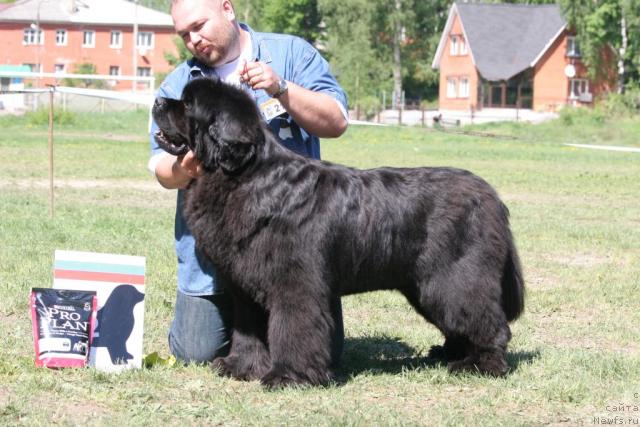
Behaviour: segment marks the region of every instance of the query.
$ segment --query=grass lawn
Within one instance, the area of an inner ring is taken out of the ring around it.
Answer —
[[[508,124],[477,127],[473,136],[414,128],[352,127],[342,139],[322,141],[323,158],[357,167],[443,165],[465,168],[479,174],[495,186],[510,209],[512,226],[523,264],[528,291],[525,314],[512,325],[513,336],[508,357],[512,372],[505,379],[448,375],[446,367],[426,357],[429,347],[442,341],[437,329],[425,323],[397,293],[384,292],[346,297],[343,301],[346,339],[339,384],[330,387],[266,392],[256,382],[248,383],[221,378],[203,366],[160,366],[110,375],[92,370],[51,370],[35,368],[28,295],[31,287],[51,287],[54,249],[62,249],[142,255],[147,258],[145,352],[169,356],[166,339],[175,297],[175,263],[173,247],[174,192],[161,189],[146,170],[148,143],[146,138],[147,112],[129,114],[77,115],[74,122],[56,127],[55,152],[55,218],[48,217],[47,125],[30,122],[27,118],[0,117],[0,315],[0,425],[178,425],[482,425],[595,424],[619,417],[628,425],[640,422],[640,154],[572,148],[563,143],[590,143],[639,147],[640,118],[600,122],[579,118],[540,125]],[[511,138],[483,137],[482,132],[504,135]]]

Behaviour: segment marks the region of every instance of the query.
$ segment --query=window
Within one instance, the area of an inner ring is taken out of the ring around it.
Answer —
[[[450,55],[454,56],[458,55],[458,43],[459,39],[458,36],[454,35],[452,35],[450,39]]]
[[[447,97],[450,98],[456,98],[457,96],[457,79],[455,78],[447,78]]]
[[[120,74],[120,66],[110,66],[109,69],[109,75],[114,76],[119,76]],[[117,82],[117,80],[110,80],[109,79],[108,84],[113,87],[116,86]]]
[[[469,79],[466,77],[464,77],[460,79],[458,97],[463,98],[468,98],[469,96]]]
[[[460,55],[466,55],[468,52],[466,42],[464,38],[460,37],[459,44],[459,51]]]
[[[28,28],[24,29],[23,38],[23,45],[44,45],[44,35],[41,29]]]
[[[153,48],[154,37],[154,33],[152,32],[139,32],[137,36],[137,42],[136,46],[137,48],[141,48],[148,49]]]
[[[95,31],[90,30],[88,31],[84,31],[83,36],[83,40],[82,47],[95,47]]]
[[[568,36],[567,39],[567,50],[566,55],[570,57],[580,57],[581,55],[579,44],[576,37],[574,36]]]
[[[22,65],[29,67],[31,73],[32,72],[40,72],[41,70],[41,66],[40,64],[24,63]]]
[[[140,77],[150,77],[151,75],[151,68],[149,67],[138,67],[137,70],[137,76]],[[150,84],[149,82],[144,82],[140,84],[146,89],[147,89],[149,88]],[[136,82],[137,87],[139,82]]]
[[[110,47],[113,48],[122,48],[122,32],[120,31],[111,31],[110,42]]]
[[[66,46],[67,44],[67,31],[64,29],[60,29],[56,30],[56,45],[59,46]]]
[[[137,70],[137,76],[142,77],[150,77],[151,75],[151,68],[149,67],[138,67]]]
[[[63,64],[54,64],[54,72],[57,73],[64,73],[65,71],[65,65]]]
[[[577,99],[584,100],[589,103],[591,95],[589,92],[589,85],[588,80],[584,79],[570,79],[570,99]]]

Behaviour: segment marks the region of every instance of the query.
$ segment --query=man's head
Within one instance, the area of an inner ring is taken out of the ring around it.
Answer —
[[[188,50],[200,61],[210,66],[215,67],[222,65],[235,59],[239,56],[241,50],[240,39],[240,29],[235,19],[235,13],[231,0],[173,0],[171,10],[175,31],[183,40]]]

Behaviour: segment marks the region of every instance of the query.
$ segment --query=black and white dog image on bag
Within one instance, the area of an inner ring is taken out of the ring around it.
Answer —
[[[508,210],[489,183],[467,171],[451,168],[382,168],[362,170],[306,158],[283,147],[269,129],[251,97],[242,90],[212,79],[200,78],[188,83],[180,100],[157,98],[152,114],[160,129],[155,136],[162,149],[178,156],[192,150],[206,172],[187,188],[184,214],[198,246],[224,276],[234,303],[234,326],[229,356],[213,360],[213,366],[222,374],[245,380],[259,379],[269,389],[292,384],[324,385],[331,381],[330,350],[334,327],[330,304],[338,296],[378,290],[396,290],[403,294],[415,310],[442,332],[445,344],[433,347],[429,355],[448,360],[450,372],[468,371],[497,376],[507,374],[506,349],[512,335],[508,324],[522,313],[524,305],[524,285],[520,264],[509,227]]]

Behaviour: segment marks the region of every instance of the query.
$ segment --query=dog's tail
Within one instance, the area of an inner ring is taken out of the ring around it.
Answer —
[[[510,239],[508,252],[503,270],[502,280],[501,284],[502,290],[502,303],[504,311],[508,321],[516,320],[524,309],[524,302],[525,290],[521,267],[518,255],[512,239]]]

